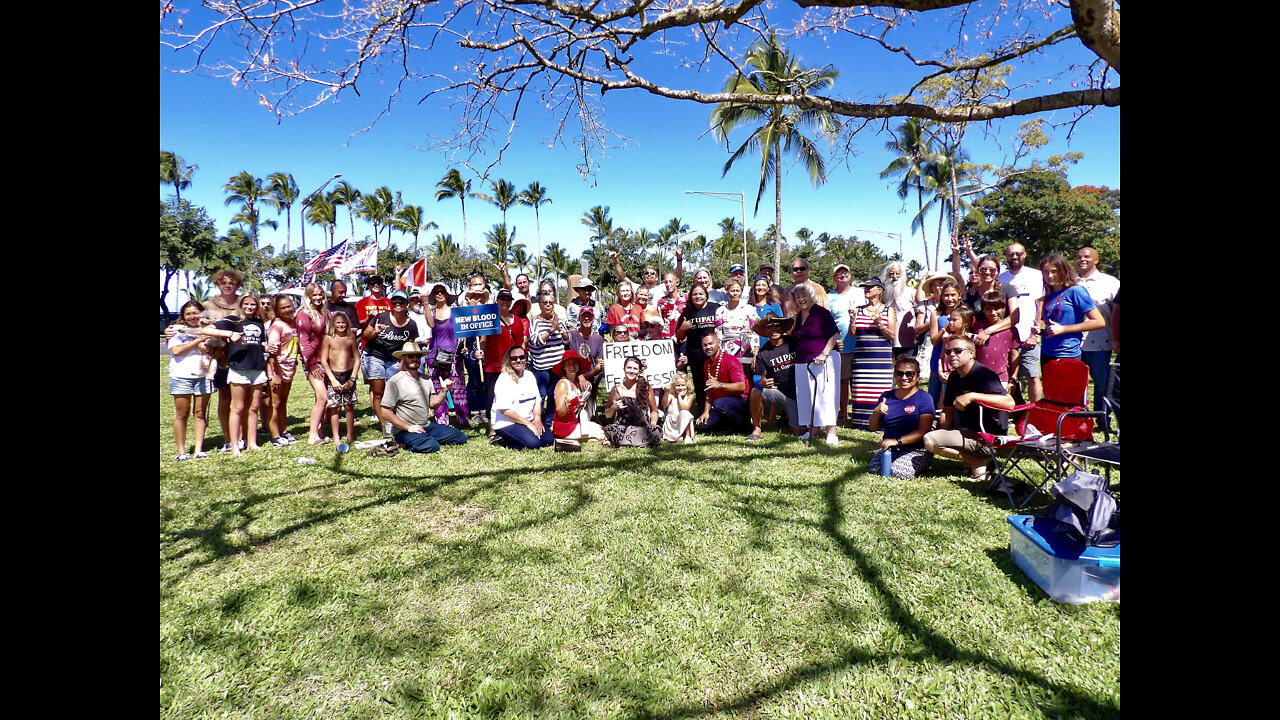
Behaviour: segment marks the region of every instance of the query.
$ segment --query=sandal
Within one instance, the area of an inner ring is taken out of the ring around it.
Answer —
[[[970,478],[980,481],[984,481],[989,480],[994,471],[993,464],[990,463],[979,468],[971,469],[970,474]]]
[[[191,456],[186,453],[181,453],[174,458],[175,461],[180,462],[191,460]]]

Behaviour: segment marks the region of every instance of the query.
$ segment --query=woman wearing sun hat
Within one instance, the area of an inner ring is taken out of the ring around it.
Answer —
[[[605,435],[602,427],[591,421],[587,409],[588,395],[593,392],[593,385],[580,372],[584,361],[574,350],[566,350],[559,363],[554,366],[551,371],[559,379],[555,385],[553,397],[554,408],[553,433],[558,438],[604,440]]]
[[[455,299],[443,282],[437,282],[425,288],[424,300],[426,304],[425,319],[431,330],[423,372],[429,376],[436,391],[440,391],[442,379],[451,379],[450,397],[460,428],[470,427],[469,409],[463,359],[460,351],[460,343],[454,334],[451,305]],[[436,423],[448,424],[448,402],[435,409]]]

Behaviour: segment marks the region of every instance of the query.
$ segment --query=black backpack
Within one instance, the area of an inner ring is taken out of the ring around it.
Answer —
[[[1102,476],[1076,470],[1070,476],[1052,486],[1051,491],[1058,499],[1049,509],[1047,516],[1052,517],[1058,522],[1057,532],[1064,532],[1088,546],[1113,547],[1120,542],[1119,511],[1118,504],[1107,488],[1107,480]]]

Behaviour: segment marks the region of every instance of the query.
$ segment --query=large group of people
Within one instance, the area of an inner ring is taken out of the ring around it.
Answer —
[[[1095,384],[1093,403],[1100,409],[1113,350],[1118,353],[1118,280],[1098,270],[1096,249],[1081,248],[1074,264],[1054,253],[1031,268],[1022,244],[1012,243],[1002,256],[977,257],[967,241],[953,245],[953,273],[927,273],[914,289],[906,283],[901,263],[893,262],[873,277],[855,283],[848,265],[836,264],[829,289],[809,277],[808,261],[793,259],[791,286],[778,286],[768,262],[748,281],[743,265],[735,265],[718,289],[708,268],[698,268],[687,291],[680,288],[684,260],[663,275],[646,265],[641,284],[629,279],[613,253],[618,301],[605,307],[591,279],[574,276],[568,284],[574,297],[562,307],[550,280],[534,285],[526,274],[492,290],[481,273],[469,277],[459,298],[443,282],[389,294],[381,277],[368,279],[369,295],[351,304],[343,281],[305,287],[299,308],[288,294],[261,297],[238,293],[243,280],[233,269],[212,278],[220,293],[208,301],[183,305],[178,322],[167,330],[178,460],[205,457],[204,436],[211,396],[216,392],[225,450],[233,455],[260,448],[258,427],[265,428],[272,447],[295,443],[287,424],[290,386],[299,369],[314,392],[307,443],[340,443],[340,420],[347,420],[345,444],[353,442],[357,383],[367,383],[373,417],[385,433],[410,452],[431,452],[468,441],[462,430],[480,427],[493,443],[521,451],[598,442],[610,446],[650,447],[666,442],[692,445],[703,432],[728,432],[759,442],[766,420],[786,425],[792,435],[837,446],[840,425],[884,434],[870,466],[907,479],[927,470],[934,455],[962,461],[973,478],[986,477],[992,452],[979,433],[1002,429],[1018,397],[1041,398],[1040,364],[1078,357],[1088,365]],[[650,387],[643,357],[626,357],[612,387],[602,387],[605,342],[638,340],[673,344],[676,372],[666,387]],[[457,338],[451,318],[458,308],[497,304],[497,334]],[[195,453],[186,454],[188,418],[194,418]],[[965,276],[958,260],[967,250],[972,270]]]

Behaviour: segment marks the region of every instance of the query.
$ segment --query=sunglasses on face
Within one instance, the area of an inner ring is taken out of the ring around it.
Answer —
[[[519,356],[511,356],[510,359],[512,362],[523,361],[527,358],[524,354]]]
[[[808,270],[808,268],[806,267],[792,267],[791,270],[793,272],[802,272]]]
[[[918,373],[914,371],[896,371],[895,369],[894,374],[895,377],[910,378],[915,377]]]
[[[951,355],[958,355],[963,353],[967,351],[967,348],[949,348],[944,350],[944,354]]]

